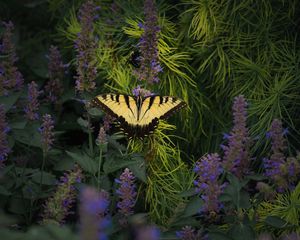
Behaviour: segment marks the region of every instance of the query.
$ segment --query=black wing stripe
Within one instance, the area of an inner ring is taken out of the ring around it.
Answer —
[[[116,95],[116,100],[119,104],[119,99],[120,95],[118,95],[120,94]]]

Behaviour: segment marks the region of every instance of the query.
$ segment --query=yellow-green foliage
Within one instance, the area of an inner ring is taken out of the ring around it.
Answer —
[[[158,127],[153,135],[143,141],[137,140],[133,140],[128,144],[129,151],[136,152],[144,152],[147,166],[147,182],[145,190],[143,188],[141,194],[145,194],[146,198],[146,206],[149,210],[150,217],[156,222],[166,226],[170,219],[175,213],[176,208],[186,200],[178,194],[189,189],[192,185],[193,179],[193,175],[181,159],[179,148],[174,145],[169,136],[163,132],[167,130],[173,130],[175,129],[174,125],[171,125],[163,121],[161,121]]]
[[[295,232],[300,233],[300,182],[292,192],[285,194],[277,194],[277,195],[274,201],[266,201],[261,203],[257,210],[258,219],[257,228],[260,232],[267,231],[272,231],[280,235],[288,233]],[[265,221],[268,216],[275,216],[280,218],[286,221],[287,223],[285,227],[281,229],[273,228],[265,223]]]

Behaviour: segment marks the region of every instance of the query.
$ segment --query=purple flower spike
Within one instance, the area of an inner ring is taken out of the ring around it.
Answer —
[[[57,187],[56,191],[53,196],[54,197],[49,198],[44,207],[44,212],[42,215],[43,219],[42,224],[54,223],[59,225],[63,224],[65,219],[68,215],[72,214],[71,209],[73,206],[77,196],[76,190],[74,186],[76,183],[80,182],[82,178],[82,174],[81,169],[77,166],[75,166],[74,170],[70,171],[66,173],[61,177]]]
[[[247,173],[249,169],[250,159],[249,154],[250,140],[248,130],[246,126],[247,114],[246,107],[247,109],[247,103],[243,95],[235,97],[234,103],[232,108],[233,112],[233,118],[234,126],[229,135],[225,133],[224,138],[228,140],[228,145],[221,145],[224,152],[223,164],[225,169],[236,175],[239,178],[243,177],[243,175]]]
[[[140,88],[142,87],[139,85],[134,89],[132,91],[133,95],[136,96],[140,96],[147,97],[152,95],[154,94],[150,91],[144,88]]]
[[[140,60],[140,68],[134,72],[138,79],[142,81],[146,81],[148,83],[155,83],[159,82],[158,73],[162,71],[162,68],[159,63],[158,44],[158,34],[160,30],[158,26],[157,13],[154,0],[144,0],[144,7],[145,21],[143,26],[140,22],[138,27],[143,28],[144,31],[140,39],[139,46],[138,44],[141,55]]]
[[[61,55],[57,47],[53,46],[50,46],[49,53],[49,61],[48,66],[49,76],[49,80],[46,85],[45,88],[47,96],[47,99],[52,103],[56,103],[63,92],[62,84],[61,82],[64,76],[68,65],[63,63]]]
[[[53,127],[54,129],[54,122],[51,116],[52,115],[46,114],[43,116],[43,120],[42,125],[40,129],[42,140],[43,151],[46,153],[49,151],[53,144],[54,138]]]
[[[160,238],[160,232],[158,228],[154,226],[142,226],[144,227],[137,228],[136,233],[136,240],[159,240]]]
[[[5,29],[3,33],[0,37],[0,55],[6,57],[0,60],[0,95],[7,95],[9,90],[20,90],[23,86],[24,79],[22,75],[19,71],[16,65],[18,58],[17,58],[15,46],[13,42],[13,34],[14,26],[11,21],[3,23]]]
[[[176,234],[179,239],[184,240],[199,240],[201,239],[199,234],[198,231],[197,231],[190,226],[186,226],[184,227],[183,227],[181,231],[177,231]]]
[[[103,240],[108,239],[105,233],[105,229],[110,223],[108,216],[109,197],[108,193],[104,191],[98,192],[93,188],[86,187],[81,194],[80,217],[81,226],[80,227],[80,239],[99,239]]]
[[[37,112],[39,108],[39,103],[38,98],[41,93],[42,92],[38,90],[38,85],[33,81],[29,84],[28,85],[28,101],[27,105],[24,109],[25,113],[27,119],[32,120],[30,121],[36,120],[40,117],[39,116]]]
[[[118,211],[122,216],[122,220],[121,218],[120,223],[125,225],[127,221],[128,216],[132,215],[133,213],[133,208],[135,204],[136,199],[135,198],[137,194],[136,191],[136,185],[134,184],[135,178],[132,172],[131,172],[127,167],[121,175],[119,179],[114,180],[121,185],[117,191],[118,196],[119,195],[120,199],[117,205],[118,209]]]
[[[1,103],[0,108],[0,168],[1,170],[4,166],[4,162],[6,159],[10,150],[9,146],[8,145],[7,134],[9,130],[9,129],[8,125],[6,121],[6,117],[4,107]]]
[[[81,31],[79,32],[75,41],[75,48],[77,53],[76,60],[77,69],[76,84],[76,89],[78,92],[89,91],[94,90],[96,85],[95,80],[97,76],[97,70],[96,66],[97,64],[95,52],[97,47],[97,43],[93,35],[94,29],[93,23],[97,14],[98,9],[95,4],[91,1],[87,1],[82,4],[81,8],[79,11],[79,20],[81,28]]]
[[[223,190],[223,186],[218,184],[218,177],[222,174],[223,170],[221,164],[221,160],[218,154],[214,153],[215,154],[209,154],[203,157],[195,163],[194,171],[197,175],[197,179],[194,183],[196,188],[196,191],[202,193],[201,197],[204,201],[204,205],[202,211],[205,212],[214,212],[218,213],[221,209],[221,205],[218,199]]]
[[[282,122],[278,119],[274,119],[271,125],[269,133],[269,137],[271,138],[271,150],[272,152],[270,158],[264,158],[263,162],[265,170],[265,175],[270,178],[275,185],[278,192],[282,192],[287,189],[291,189],[294,187],[294,183],[297,182],[297,177],[300,172],[300,165],[296,158],[291,157],[287,158],[285,157],[284,153],[287,148],[286,141],[284,137],[286,133],[282,126]]]

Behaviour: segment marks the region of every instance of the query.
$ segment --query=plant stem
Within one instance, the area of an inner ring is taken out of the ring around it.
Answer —
[[[93,151],[94,153],[93,148],[93,139],[91,130],[90,125],[90,116],[91,115],[87,114],[88,122],[88,129],[89,145],[90,155],[93,156]]]
[[[101,179],[100,181],[101,176],[101,172],[102,160],[102,146],[100,146],[99,149],[100,152],[99,153],[98,168],[98,179],[97,184],[99,192],[100,190],[100,183]]]
[[[42,187],[43,177],[43,173],[45,164],[46,156],[45,150],[43,150],[43,157],[41,169],[40,185],[40,190],[42,193]]]

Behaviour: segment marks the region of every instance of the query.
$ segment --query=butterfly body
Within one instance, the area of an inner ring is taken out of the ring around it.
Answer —
[[[122,131],[131,138],[141,138],[141,139],[150,134],[157,128],[160,119],[166,119],[176,111],[187,105],[183,101],[177,98],[173,97],[165,96],[161,96],[157,95],[145,97],[141,96],[133,96],[122,94],[102,94],[104,95],[99,95],[92,100],[92,105],[100,108],[106,113],[110,115],[116,119]]]

